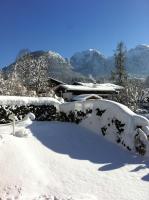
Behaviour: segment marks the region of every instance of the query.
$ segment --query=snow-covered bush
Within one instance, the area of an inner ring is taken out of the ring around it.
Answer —
[[[136,152],[142,155],[149,155],[149,121],[145,118],[139,115],[137,115],[124,105],[112,101],[104,100],[95,100],[97,101],[76,102],[61,104],[60,109],[61,120],[74,122],[89,129],[90,129],[98,134],[101,134],[110,140],[119,144],[125,148],[130,151]]]
[[[20,120],[24,118],[27,114],[31,112],[32,113],[35,115],[36,120],[42,120],[40,121],[47,120],[55,120],[55,118],[57,111],[58,111],[60,102],[57,100],[53,98],[43,97],[24,97],[6,96],[1,96],[0,99],[0,123],[3,124],[11,122],[10,115],[13,114]]]
[[[78,124],[95,132],[104,136],[113,142],[117,143],[125,148],[130,151],[136,152],[142,155],[149,155],[149,123],[148,119],[134,113],[127,107],[119,103],[113,101],[105,100],[91,100],[80,102],[60,103],[54,99],[50,98],[50,99],[45,98],[30,100],[24,98],[22,101],[14,101],[10,99],[6,101],[0,100],[1,105],[0,108],[0,122],[1,124],[10,122],[9,115],[14,114],[19,119],[21,119],[31,112],[35,115],[35,120],[46,121],[55,121],[70,122]]]

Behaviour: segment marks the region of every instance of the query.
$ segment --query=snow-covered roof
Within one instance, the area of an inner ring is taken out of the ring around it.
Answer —
[[[16,96],[0,96],[0,105],[32,105],[30,104],[37,105],[50,105],[48,104],[52,105],[61,103],[57,100],[57,99],[49,97],[32,97]]]
[[[76,91],[101,91],[99,92],[103,91],[105,91],[109,92],[107,91],[115,92],[116,90],[117,89],[113,87],[108,85],[101,84],[97,84],[91,85],[93,83],[90,83],[86,85],[66,85],[68,84],[60,85],[60,86],[68,90],[74,91],[78,90]]]
[[[111,89],[112,88],[114,88],[116,90],[124,89],[124,87],[111,83],[100,83],[102,84],[94,83],[88,83],[78,82],[79,85],[90,87],[92,88],[93,87],[106,87],[107,89],[107,87]]]
[[[103,98],[95,94],[81,94],[83,95],[78,95],[73,97],[72,100],[75,101],[84,101],[88,99],[94,98],[95,99],[101,99]]]

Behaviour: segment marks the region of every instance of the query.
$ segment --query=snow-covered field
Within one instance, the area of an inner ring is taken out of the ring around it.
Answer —
[[[11,127],[3,126],[0,132],[0,200],[12,200],[16,199],[21,200],[94,200],[149,200],[149,160],[146,158],[137,156],[123,149],[116,145],[109,142],[103,137],[75,124],[58,122],[33,122],[25,132],[28,133],[28,137],[18,137],[11,135]]]

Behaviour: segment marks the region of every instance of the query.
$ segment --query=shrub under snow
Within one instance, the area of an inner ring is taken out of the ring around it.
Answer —
[[[9,116],[13,113],[19,120],[24,117],[31,112],[35,115],[35,119],[41,121],[52,121],[73,122],[92,130],[98,134],[101,134],[110,140],[117,143],[125,148],[130,151],[136,152],[142,155],[149,155],[149,121],[145,118],[132,112],[131,110],[122,104],[107,100],[91,100],[80,102],[63,103],[63,105],[56,100],[51,98],[32,98],[24,97],[16,99],[10,98],[6,99],[5,100],[3,96],[4,101],[0,100],[0,123],[6,123],[10,122]],[[22,135],[22,133],[18,132],[18,135]]]
[[[95,101],[77,102],[62,104],[60,106],[60,112],[63,117],[67,121],[71,121],[79,124],[80,125],[92,130],[98,134],[101,134],[110,140],[119,144],[125,148],[130,151],[136,152],[142,155],[149,155],[149,121],[145,118],[139,115],[137,115],[128,108],[122,104],[107,100],[97,100]]]
[[[11,122],[10,115],[13,114],[20,120],[24,118],[28,113],[34,113],[36,118],[36,120],[51,120],[49,121],[55,120],[55,116],[54,116],[56,112],[59,107],[60,102],[56,99],[48,97],[26,97],[8,96],[0,96],[0,124],[3,124]]]

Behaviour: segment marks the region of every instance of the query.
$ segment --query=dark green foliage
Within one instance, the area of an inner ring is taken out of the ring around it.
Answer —
[[[121,143],[124,147],[126,146],[123,140]]]
[[[9,120],[9,115],[13,113],[20,121],[23,118],[30,112],[34,113],[35,117],[36,120],[41,121],[56,121],[69,122],[73,122],[77,124],[81,122],[84,119],[90,114],[92,113],[92,111],[91,109],[87,109],[85,113],[81,111],[70,111],[68,114],[64,112],[57,112],[56,107],[53,105],[40,105],[36,106],[36,105],[19,106],[15,105],[16,106],[4,106],[6,107],[0,106],[0,124],[3,124],[11,122],[10,118]]]
[[[64,122],[69,122],[69,119],[66,113],[65,112],[62,112],[58,113],[58,119],[56,120]]]
[[[146,151],[146,145],[142,142],[140,138],[139,134],[138,132],[135,136],[135,142],[134,140],[135,146],[136,152],[137,152],[141,155],[145,155]]]
[[[91,109],[87,109],[86,112],[86,114],[91,114],[92,112],[92,110]]]
[[[116,142],[119,143],[121,142],[121,139],[119,138],[117,138]]]
[[[9,116],[11,113],[11,111],[10,111],[8,106],[7,105],[4,109],[3,106],[0,106],[0,123],[3,124],[11,122],[10,118],[9,120]]]
[[[143,127],[138,125],[136,128],[140,128],[141,129]]]
[[[77,116],[80,117],[85,117],[87,115],[85,113],[81,111],[77,111]]]
[[[125,47],[123,42],[121,42],[119,43],[118,44],[114,55],[115,59],[115,71],[112,71],[111,76],[111,77],[115,82],[116,84],[124,86],[127,80],[127,75],[125,66],[126,62],[125,64],[126,60],[125,62],[126,58],[126,47]]]
[[[101,131],[104,137],[106,134],[107,128],[105,126],[101,128]]]
[[[131,149],[128,145],[127,148],[130,152],[131,150]]]
[[[120,121],[117,119],[115,119],[114,123],[115,121],[115,125],[118,131],[118,134],[121,134],[124,130],[124,128],[122,128],[126,125],[124,124]]]
[[[139,145],[140,146],[135,147],[136,151],[137,152],[141,155],[145,155],[146,151],[145,146],[143,143]]]
[[[70,122],[75,122],[76,118],[75,113],[76,112],[70,111],[68,115],[68,118]]]
[[[101,117],[102,115],[106,110],[102,110],[98,108],[97,107],[96,112],[97,110],[96,115]]]
[[[91,113],[93,112],[91,111],[93,110],[89,109],[85,111],[87,112],[85,113],[81,111],[78,111],[74,110],[76,111],[71,111],[67,114],[63,112],[58,113],[58,118],[60,121],[67,122],[73,122],[77,124],[78,124],[84,119]]]
[[[18,106],[16,105],[12,107],[10,106],[4,106],[6,107],[0,106],[0,124],[5,124],[11,122],[10,118],[9,120],[9,115],[13,113],[20,121],[23,118],[30,112],[34,113],[35,117],[36,120],[40,120],[41,121],[46,120],[50,121],[58,119],[57,118],[56,107],[52,105],[41,105],[37,106],[33,105],[24,106]]]

